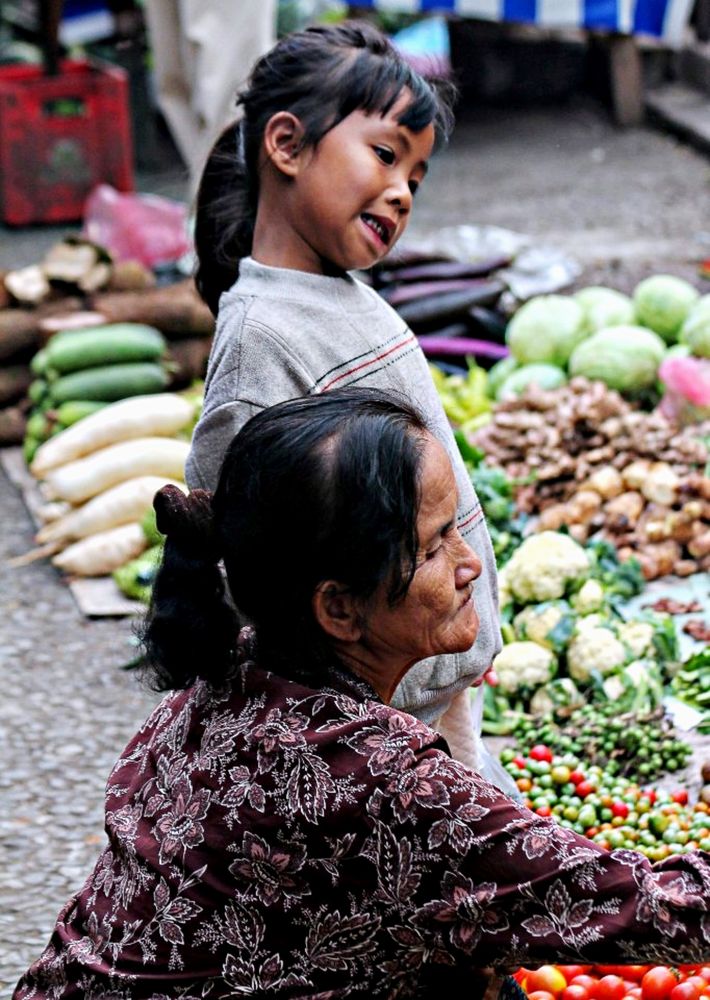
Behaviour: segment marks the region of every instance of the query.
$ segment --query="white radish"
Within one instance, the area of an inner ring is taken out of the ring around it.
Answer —
[[[58,520],[68,514],[72,509],[71,505],[64,501],[58,501],[54,502],[49,502],[44,504],[35,511],[38,518],[44,525]]]
[[[133,397],[113,403],[84,418],[44,443],[38,449],[29,469],[36,478],[41,478],[52,469],[116,443],[148,436],[170,437],[189,425],[195,414],[195,403],[176,394],[160,393],[151,395]]]
[[[120,526],[77,541],[52,559],[52,563],[65,572],[76,576],[89,577],[107,575],[125,563],[141,554],[149,545],[140,524],[134,523]]]
[[[73,509],[62,517],[45,525],[37,534],[37,543],[44,543],[55,540],[66,542],[88,536],[124,524],[139,521],[150,508],[156,492],[168,482],[187,492],[187,487],[182,483],[155,476],[143,476],[129,479],[95,496],[80,507]]]
[[[76,505],[126,480],[143,476],[154,476],[183,481],[185,464],[190,448],[189,442],[160,437],[146,437],[112,445],[47,473],[44,483],[45,488],[50,498],[66,500]]]

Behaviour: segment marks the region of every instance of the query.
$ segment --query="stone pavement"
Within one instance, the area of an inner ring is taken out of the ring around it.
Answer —
[[[81,617],[70,593],[47,562],[12,570],[5,561],[32,548],[32,526],[19,495],[0,469],[0,673],[4,687],[0,703],[0,971],[0,996],[8,996],[19,976],[44,947],[60,907],[81,886],[103,844],[103,802],[105,781],[119,753],[159,697],[140,688],[135,674],[118,668],[134,656],[130,621],[87,621]]]

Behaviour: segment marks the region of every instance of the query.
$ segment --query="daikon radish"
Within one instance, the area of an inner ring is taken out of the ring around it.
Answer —
[[[120,526],[82,539],[69,546],[52,559],[52,563],[63,571],[76,576],[91,577],[109,574],[126,562],[140,555],[148,547],[148,542],[140,524],[134,523]]]
[[[71,512],[73,508],[70,504],[64,501],[58,501],[54,502],[49,502],[44,504],[36,510],[36,515],[43,525],[47,525],[51,522],[55,522],[62,518]]]
[[[62,499],[77,505],[124,481],[143,476],[153,476],[184,481],[184,469],[190,446],[188,442],[160,437],[145,437],[115,444],[48,472],[44,481],[44,487],[50,499]],[[99,416],[105,411],[101,411],[95,415]]]
[[[38,532],[36,539],[39,544],[55,540],[65,542],[86,537],[124,524],[139,521],[150,508],[156,492],[168,482],[165,478],[154,476],[145,476],[129,479],[98,494],[80,507],[47,524]],[[187,489],[184,483],[168,480],[186,493]]]
[[[172,393],[160,393],[124,399],[106,406],[73,425],[40,446],[30,467],[31,472],[38,478],[43,478],[46,473],[55,468],[116,443],[148,436],[170,437],[189,425],[195,414],[194,402]]]

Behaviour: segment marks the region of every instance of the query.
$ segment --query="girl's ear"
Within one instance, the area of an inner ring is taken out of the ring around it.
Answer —
[[[362,635],[361,617],[356,602],[348,590],[341,584],[330,580],[322,583],[315,590],[312,601],[312,607],[315,619],[326,634],[342,642],[358,642]]]
[[[289,112],[278,112],[271,117],[266,125],[263,138],[264,152],[267,160],[283,173],[289,176],[296,176],[301,165],[299,155],[303,147],[304,130],[299,118]]]

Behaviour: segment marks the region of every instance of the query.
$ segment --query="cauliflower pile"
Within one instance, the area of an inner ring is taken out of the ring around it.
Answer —
[[[526,538],[499,574],[505,645],[493,664],[499,683],[498,691],[516,711],[543,713],[577,704],[592,697],[620,697],[637,685],[646,694],[662,690],[657,681],[665,664],[673,659],[673,649],[668,646],[668,623],[659,616],[647,615],[645,620],[624,621],[609,600],[605,586],[594,576],[594,557],[568,535],[550,530]],[[663,635],[666,647],[660,653],[659,635]]]

